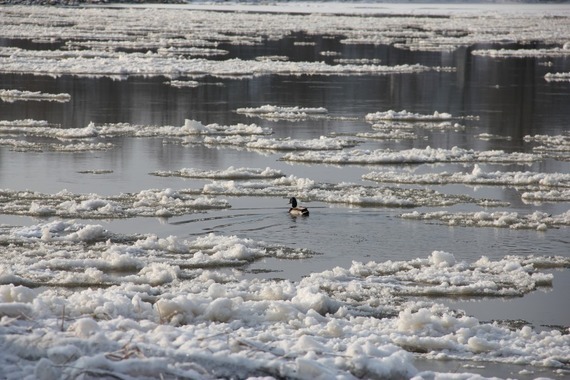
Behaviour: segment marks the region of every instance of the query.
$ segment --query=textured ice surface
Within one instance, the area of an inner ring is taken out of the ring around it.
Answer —
[[[541,268],[570,266],[568,259],[561,257],[509,256],[497,261],[482,257],[474,262],[458,261],[451,252],[435,251],[423,258],[406,261],[354,263],[348,268],[337,267],[331,270],[313,274],[297,283],[281,280],[241,279],[239,274],[211,270],[216,266],[238,266],[245,262],[269,256],[282,256],[300,260],[312,253],[229,236],[208,235],[191,240],[169,237],[116,235],[97,225],[56,221],[25,227],[0,227],[0,240],[11,243],[4,250],[4,261],[0,268],[1,368],[15,376],[33,376],[52,379],[83,374],[150,378],[164,376],[199,378],[264,375],[305,378],[316,374],[334,378],[423,376],[414,366],[412,353],[430,358],[459,359],[480,362],[516,363],[555,368],[562,367],[569,354],[570,337],[556,330],[537,332],[526,326],[513,329],[496,323],[485,323],[418,296],[519,296],[542,286],[551,286],[553,275],[541,272]]]

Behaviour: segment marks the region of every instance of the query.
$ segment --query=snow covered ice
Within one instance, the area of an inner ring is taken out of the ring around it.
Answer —
[[[570,227],[570,139],[566,106],[569,73],[570,9],[566,4],[461,5],[293,2],[257,3],[195,3],[64,7],[1,6],[0,17],[0,301],[0,379],[120,378],[125,379],[480,379],[488,377],[563,378],[570,374],[570,331],[566,293],[570,263],[567,234]],[[490,300],[525,300],[544,292],[545,303],[529,303],[524,313],[486,318],[451,305],[455,299],[487,307]],[[286,213],[291,195],[311,209],[310,218],[292,218]],[[551,320],[536,319],[529,309],[541,309]],[[496,74],[482,77],[481,67]]]

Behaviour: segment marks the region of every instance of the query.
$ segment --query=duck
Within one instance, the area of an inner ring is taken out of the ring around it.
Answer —
[[[291,197],[289,203],[291,206],[289,210],[289,214],[293,216],[309,216],[309,210],[305,207],[301,206],[297,206],[297,201],[295,197]]]

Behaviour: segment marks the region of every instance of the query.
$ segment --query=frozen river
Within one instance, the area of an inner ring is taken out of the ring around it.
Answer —
[[[315,12],[314,5],[284,6],[223,6],[95,8],[0,7],[0,343],[0,378],[117,376],[121,378],[193,378],[270,376],[276,378],[433,378],[448,372],[465,379],[476,375],[523,378],[568,376],[570,372],[570,302],[564,291],[570,286],[570,131],[570,6],[411,8],[409,6],[332,4],[329,12]],[[310,210],[310,217],[292,217],[287,213],[291,195]]]

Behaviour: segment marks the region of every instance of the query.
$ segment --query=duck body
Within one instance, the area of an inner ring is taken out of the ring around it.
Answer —
[[[309,215],[309,211],[306,207],[300,206],[297,205],[297,201],[295,197],[291,197],[289,203],[291,206],[289,210],[289,214],[293,216],[307,216]]]

